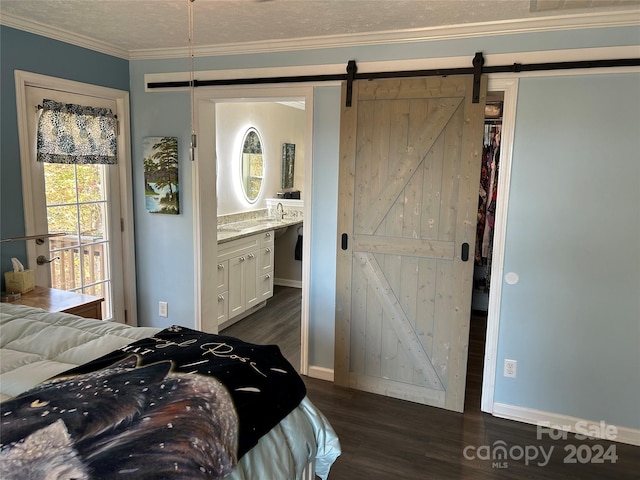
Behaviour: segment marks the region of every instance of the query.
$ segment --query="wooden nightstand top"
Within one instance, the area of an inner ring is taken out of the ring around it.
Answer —
[[[103,298],[95,296],[44,287],[36,286],[32,291],[22,294],[20,299],[10,303],[40,308],[52,312],[66,312],[89,318],[102,319],[101,309],[101,305]]]

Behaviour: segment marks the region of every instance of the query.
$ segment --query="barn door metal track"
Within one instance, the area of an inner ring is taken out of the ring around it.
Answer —
[[[479,103],[480,79],[482,74],[532,72],[539,71],[640,66],[640,58],[558,62],[527,64],[516,63],[509,65],[493,66],[485,67],[483,53],[478,51],[473,58],[471,67],[439,69],[358,73],[356,61],[351,59],[347,64],[346,73],[342,74],[249,78],[214,80],[193,80],[193,87],[212,86],[247,85],[336,81],[347,81],[346,107],[350,107],[352,102],[352,85],[355,80],[365,80],[435,76],[468,75],[474,75],[473,102]],[[191,87],[191,81],[173,81],[171,82],[149,82],[146,88],[153,89]]]

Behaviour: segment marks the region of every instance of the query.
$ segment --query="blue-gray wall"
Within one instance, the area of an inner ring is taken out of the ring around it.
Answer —
[[[505,356],[519,360],[518,380],[497,379],[494,401],[638,428],[637,406],[640,401],[640,379],[633,367],[640,363],[639,261],[638,184],[637,135],[628,135],[630,129],[638,130],[638,74],[522,79],[515,134],[514,177],[509,205],[506,269],[518,272],[522,279],[517,286],[505,286],[499,336],[498,372]],[[332,86],[314,88],[313,203],[310,314],[310,365],[333,368],[335,289],[335,266],[340,89]],[[350,58],[365,61],[472,55],[476,51],[501,53],[637,44],[640,33],[637,27],[488,37],[413,44],[207,58],[198,58],[196,69],[206,70],[347,62]],[[139,137],[165,127],[188,142],[188,104],[185,94],[149,94],[142,91],[144,73],[189,70],[177,60],[131,62],[134,118],[134,150],[139,149]],[[158,275],[179,263],[166,253],[169,246],[183,242],[186,253],[192,251],[178,220],[166,220],[176,227],[163,229],[169,236],[138,261],[138,275],[153,281],[139,292],[140,319],[155,318],[159,290],[164,296],[185,296],[185,289],[171,290]],[[137,250],[154,245],[154,218],[137,221]],[[191,321],[193,310],[189,293],[178,321]],[[185,258],[184,273],[176,283],[190,285],[192,273]],[[609,158],[614,169],[601,175]],[[624,225],[616,228],[614,218],[626,218]],[[632,106],[621,116],[618,104]],[[182,161],[184,175],[190,175],[190,166]],[[183,188],[182,205],[191,206]],[[522,248],[524,238],[536,250]],[[190,228],[191,219],[184,219],[184,228]],[[609,391],[614,385],[622,395]]]
[[[190,104],[188,92],[144,92],[144,72],[141,68],[141,62],[131,62],[130,68],[131,74],[130,89],[132,109],[132,151],[134,198],[144,198],[144,181],[142,139],[148,136],[178,136],[179,162],[179,191],[180,215],[149,214],[143,201],[135,203],[136,260],[138,304],[138,321],[140,325],[166,327],[176,323],[194,329],[194,266],[192,180],[192,168],[189,149],[190,139]],[[187,61],[174,60],[165,62],[174,71],[188,71],[189,66]],[[167,301],[169,306],[169,318],[159,318],[158,311],[158,301]],[[216,206],[204,206],[204,210],[216,215]],[[162,72],[162,61],[158,66]]]
[[[498,373],[504,357],[518,359],[518,379],[497,378],[495,402],[639,428],[640,381],[636,367],[640,362],[640,223],[639,173],[640,74],[600,74],[521,79],[519,94],[506,245],[505,270],[520,274],[518,285],[504,285],[499,332]],[[181,216],[149,215],[140,201],[135,204],[139,318],[142,325],[158,324],[157,302],[164,299],[171,304],[170,322],[193,326],[193,240],[191,166],[188,160],[189,106],[187,93],[144,93],[143,74],[189,70],[187,60],[133,60],[130,65],[130,87],[132,103],[134,198],[142,198],[141,138],[148,135],[174,135],[180,139]],[[314,89],[313,202],[310,317],[310,364],[332,369],[333,365],[337,181],[340,93],[336,86],[321,86]],[[196,59],[196,69],[203,70],[335,63],[432,57],[473,56],[473,52],[500,53],[628,45],[637,45],[640,32],[638,26],[485,37],[407,44],[267,54],[239,55]],[[4,178],[4,120],[13,121],[3,110],[3,174]],[[19,165],[10,171],[19,184]]]
[[[336,259],[337,247],[337,217],[340,117],[341,106],[340,101],[341,87],[319,87],[314,90],[313,174],[312,207],[311,274],[309,308],[309,357],[312,365],[332,367],[335,339],[334,335]]]
[[[498,355],[500,369],[503,358],[518,359],[517,379],[497,377],[494,401],[637,428],[640,421],[640,73],[527,78],[520,80],[512,170],[504,269],[519,274],[518,284],[503,286]]]
[[[0,160],[0,238],[9,238],[24,235],[24,215],[22,199],[22,188],[15,92],[14,70],[21,70],[128,91],[129,87],[129,61],[117,58],[4,26],[0,26]],[[0,273],[12,269],[10,257],[17,257],[26,265],[26,242],[0,243]],[[4,278],[2,274],[2,287],[4,290]]]

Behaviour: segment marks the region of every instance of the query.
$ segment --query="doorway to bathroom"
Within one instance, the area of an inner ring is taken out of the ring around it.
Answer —
[[[218,327],[220,332],[253,341],[257,338],[271,343],[282,344],[281,348],[296,369],[303,373],[308,369],[307,352],[308,334],[309,248],[311,217],[311,177],[312,87],[289,87],[287,88],[212,88],[198,92],[199,146],[198,158],[202,172],[197,181],[201,185],[215,185],[215,195],[200,196],[200,227],[203,253],[208,249],[203,239],[219,234],[216,225],[223,223],[229,215],[257,214],[269,217],[276,215],[300,215],[300,222],[285,229],[276,228],[274,244],[273,297],[266,301],[266,306],[248,316],[241,316],[238,322],[221,321],[219,325],[203,325],[208,331]],[[258,193],[249,199],[242,185],[242,145],[245,132],[252,128],[258,132],[263,150],[261,177],[262,185]],[[206,295],[206,288],[201,288],[201,319],[210,319],[216,306],[213,301],[218,295]],[[215,273],[215,263],[200,261],[202,282]],[[293,170],[283,171],[283,157],[294,145],[295,151]],[[215,169],[211,168],[210,161],[215,164]]]

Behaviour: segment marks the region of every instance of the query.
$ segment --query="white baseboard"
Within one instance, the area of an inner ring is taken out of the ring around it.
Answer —
[[[312,378],[333,382],[334,380],[334,370],[329,368],[314,366],[310,365],[308,369],[308,376]]]
[[[640,446],[640,430],[631,428],[608,424],[602,421],[597,421],[587,420],[569,416],[522,407],[499,403],[493,403],[493,415],[498,417],[530,424],[543,426],[559,430],[575,433],[588,435],[588,436],[638,446]],[[613,429],[616,434],[611,434]]]
[[[302,281],[287,279],[278,278],[274,278],[274,285],[284,286],[287,287],[302,288]]]
[[[493,415],[497,417],[550,428],[568,431],[573,433],[636,446],[640,446],[640,429],[636,429],[608,424],[602,421],[595,421],[522,407],[499,403],[493,403]],[[310,365],[308,371],[308,377],[334,382],[334,369]],[[612,436],[612,428],[615,428],[615,434]],[[563,426],[568,428],[560,428]]]

